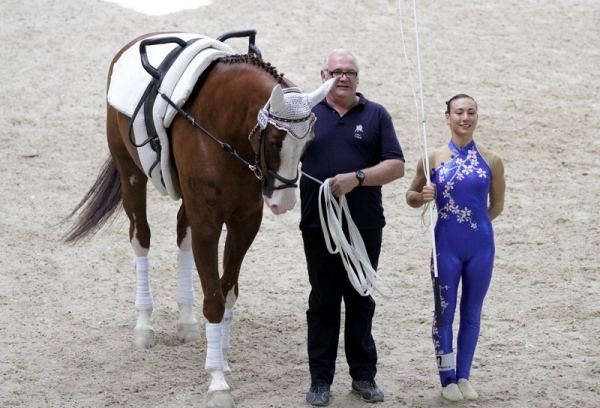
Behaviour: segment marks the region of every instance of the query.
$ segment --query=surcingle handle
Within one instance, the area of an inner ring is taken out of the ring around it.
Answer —
[[[147,46],[162,44],[172,43],[176,43],[183,48],[187,46],[187,42],[180,38],[176,37],[164,37],[160,38],[153,38],[142,40],[140,44],[140,51],[141,61],[142,65],[147,72],[153,77],[158,80],[161,76],[161,72],[150,64],[147,54],[146,49]]]
[[[218,37],[217,40],[223,42],[230,38],[235,38],[248,37],[249,39],[248,54],[254,54],[258,57],[262,59],[262,55],[260,50],[255,44],[256,30],[249,29],[247,30],[243,30],[233,31],[227,32]]]

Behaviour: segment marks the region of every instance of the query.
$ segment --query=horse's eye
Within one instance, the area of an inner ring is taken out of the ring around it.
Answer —
[[[280,152],[282,148],[282,142],[278,142],[268,141],[268,145],[269,145],[271,149],[275,150],[276,152]]]

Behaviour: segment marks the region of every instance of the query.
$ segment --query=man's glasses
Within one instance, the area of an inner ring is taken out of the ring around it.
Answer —
[[[332,71],[325,69],[324,71],[328,73],[330,75],[335,78],[340,78],[345,75],[348,78],[357,78],[358,74],[358,72],[354,71],[349,71],[345,72],[340,70],[336,70]]]

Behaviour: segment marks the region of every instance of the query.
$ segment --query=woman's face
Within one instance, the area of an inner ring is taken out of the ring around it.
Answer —
[[[446,114],[446,121],[454,135],[459,136],[465,136],[472,137],[474,131],[476,127],[478,119],[477,106],[476,102],[469,98],[465,97],[463,98],[455,99],[450,104],[449,109],[449,113]]]

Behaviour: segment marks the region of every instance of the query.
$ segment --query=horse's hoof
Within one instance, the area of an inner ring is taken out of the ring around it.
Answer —
[[[224,377],[227,384],[232,390],[235,389],[234,384],[233,377],[231,371],[225,371],[224,373]]]
[[[208,399],[207,406],[210,408],[234,408],[235,404],[230,390],[219,390],[217,391],[213,391],[208,394]]]
[[[132,346],[138,349],[148,349],[154,347],[154,330],[140,329],[134,329],[134,335],[133,337]]]
[[[201,340],[201,335],[198,324],[177,324],[177,334],[180,341],[184,343],[189,343]]]

